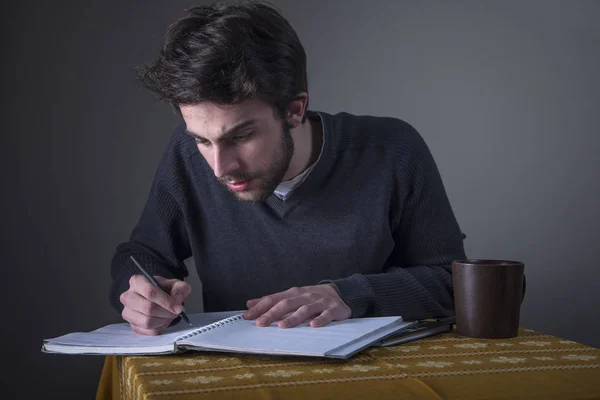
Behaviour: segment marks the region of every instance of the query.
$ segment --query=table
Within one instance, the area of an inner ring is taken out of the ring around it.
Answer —
[[[283,357],[221,353],[189,353],[181,355],[106,357],[97,393],[97,400],[112,399],[228,399],[233,398],[256,399],[357,399],[365,400],[408,399],[600,399],[600,350],[579,343],[527,329],[520,328],[518,337],[509,339],[479,339],[467,338],[451,332],[387,348],[370,348],[345,361],[302,357]]]

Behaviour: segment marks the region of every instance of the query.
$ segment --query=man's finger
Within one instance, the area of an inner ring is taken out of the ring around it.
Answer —
[[[254,319],[259,317],[274,306],[276,304],[284,299],[289,298],[296,297],[304,293],[307,289],[298,287],[293,287],[285,291],[281,292],[262,297],[253,307],[244,314],[245,319]]]
[[[315,328],[324,326],[330,323],[335,320],[334,316],[331,310],[330,309],[326,309],[318,316],[312,320],[310,322],[310,326]]]
[[[297,296],[289,298],[285,298],[279,301],[269,309],[265,312],[255,321],[258,326],[268,326],[273,322],[281,319],[288,314],[294,312],[304,305],[308,303],[310,300],[304,296]]]
[[[255,319],[259,317],[269,310],[279,302],[285,298],[287,292],[279,292],[262,298],[253,306],[249,310],[244,313],[244,318],[249,319]]]
[[[252,300],[248,300],[246,304],[247,308],[250,309],[256,305],[262,299],[250,299]]]
[[[143,328],[133,325],[131,325],[133,331],[137,333],[137,334],[149,336],[156,336],[161,334],[161,330],[159,329],[147,329]]]
[[[183,281],[176,281],[172,286],[170,292],[171,296],[180,303],[183,303],[186,298],[190,295],[192,290],[191,286],[187,283]]]
[[[121,302],[125,307],[133,310],[141,314],[149,317],[166,318],[174,319],[177,315],[173,313],[157,304],[150,301],[136,292],[130,290],[123,293],[120,298]]]
[[[124,308],[122,314],[123,319],[130,323],[130,325],[138,327],[147,330],[155,330],[167,327],[171,322],[174,318],[173,317],[167,318],[163,318],[147,316],[129,308]]]
[[[161,287],[165,292],[169,293],[173,293],[173,289],[181,292],[187,296],[191,293],[191,286],[186,282],[182,280],[176,279],[168,279],[158,276],[154,276],[159,283]]]
[[[183,311],[183,306],[161,288],[154,286],[142,275],[134,275],[130,280],[130,288],[149,301],[157,304],[163,308],[177,315]]]
[[[323,303],[318,302],[316,303],[305,304],[301,306],[294,312],[289,316],[278,322],[278,326],[281,328],[290,328],[302,323],[312,318],[321,314],[323,310]]]

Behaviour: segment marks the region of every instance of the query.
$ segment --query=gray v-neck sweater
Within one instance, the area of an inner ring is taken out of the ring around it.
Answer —
[[[118,246],[112,265],[111,303],[116,310],[122,311],[119,295],[128,289],[128,279],[137,271],[128,256],[133,255],[156,275],[183,279],[189,274],[183,262],[192,255],[203,287],[204,310],[209,311],[245,309],[245,301],[292,288],[332,281],[352,311],[352,317],[398,315],[408,319],[454,315],[451,264],[454,259],[464,259],[463,237],[452,210],[432,155],[419,133],[404,121],[390,118],[319,113],[323,123],[325,142],[321,156],[311,173],[285,202],[273,194],[263,203],[242,203],[216,180],[211,169],[199,152],[193,139],[185,133],[183,124],[174,132],[157,170],[146,205],[129,241]]]

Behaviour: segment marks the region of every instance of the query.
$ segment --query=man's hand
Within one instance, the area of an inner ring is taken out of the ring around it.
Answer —
[[[242,315],[246,319],[257,319],[256,324],[260,326],[267,326],[277,320],[279,328],[289,328],[310,320],[310,327],[318,327],[326,325],[333,321],[338,321],[350,318],[351,310],[341,298],[333,285],[329,284],[312,286],[297,287],[278,293],[247,301],[248,310]]]
[[[132,328],[136,333],[144,335],[158,335],[178,316],[183,309],[182,304],[184,300],[191,292],[191,286],[187,283],[183,281],[175,279],[166,279],[155,275],[155,277],[161,286],[163,290],[152,285],[144,275],[133,275],[129,282],[130,286],[128,290],[120,295],[120,300],[124,307],[122,313],[122,317],[129,322]]]

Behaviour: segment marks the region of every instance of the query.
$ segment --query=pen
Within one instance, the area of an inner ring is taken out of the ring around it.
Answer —
[[[138,262],[133,256],[130,256],[131,259],[137,267],[143,274],[152,284],[153,285],[159,288],[164,291],[156,279],[144,268]],[[191,327],[192,325],[188,317],[185,312],[186,311],[181,311],[180,315]]]
[[[381,341],[373,345],[373,347],[387,347],[431,336],[452,330],[452,324],[448,322],[439,322],[430,324],[417,323],[414,327],[410,327],[406,330]]]

